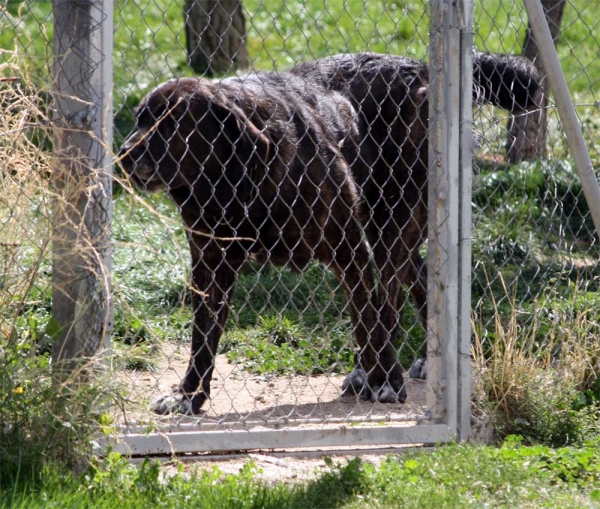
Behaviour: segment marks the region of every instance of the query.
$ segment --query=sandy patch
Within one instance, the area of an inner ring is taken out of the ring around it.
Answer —
[[[299,423],[326,423],[355,422],[363,420],[411,420],[424,413],[426,398],[426,382],[407,379],[408,400],[405,404],[385,404],[365,402],[355,398],[341,397],[341,386],[345,375],[329,374],[314,376],[259,376],[246,372],[238,365],[230,364],[224,355],[218,355],[211,390],[211,399],[205,407],[205,413],[193,418],[156,416],[149,411],[150,403],[154,397],[169,391],[180,382],[188,363],[188,345],[176,345],[165,342],[155,371],[123,371],[118,374],[119,379],[126,389],[132,404],[119,420],[125,423],[157,421],[166,424],[194,420],[203,426],[217,425],[221,428],[258,425],[276,426],[280,424]]]

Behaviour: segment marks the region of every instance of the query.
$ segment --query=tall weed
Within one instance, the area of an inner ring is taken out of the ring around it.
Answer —
[[[52,153],[47,149],[51,144],[51,123],[45,91],[36,90],[29,79],[26,61],[19,53],[0,50],[0,104],[2,111],[0,122],[0,485],[9,485],[32,475],[38,475],[42,464],[53,461],[74,466],[90,451],[94,426],[102,417],[102,410],[111,386],[99,383],[77,384],[70,379],[60,383],[52,378],[51,349],[56,330],[51,317],[51,276],[52,203],[56,198],[51,191]],[[85,365],[86,371],[97,371],[99,365]]]
[[[472,351],[475,367],[475,403],[491,416],[493,424],[499,436],[520,435],[529,443],[539,443],[555,446],[579,444],[600,432],[598,402],[590,391],[596,386],[600,373],[598,358],[599,345],[592,339],[597,336],[597,324],[591,320],[586,311],[551,313],[543,305],[532,310],[528,321],[522,322],[516,300],[516,290],[508,289],[501,274],[500,278],[510,310],[508,314],[501,310],[494,295],[490,294],[495,311],[492,330],[485,330],[475,315],[473,324],[474,340]],[[544,339],[540,340],[540,330],[545,330]],[[590,397],[582,401],[582,396]]]

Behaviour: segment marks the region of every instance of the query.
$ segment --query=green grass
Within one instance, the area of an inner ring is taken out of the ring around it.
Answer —
[[[180,466],[177,474],[164,477],[160,466],[147,461],[139,467],[133,467],[115,456],[95,465],[86,473],[80,476],[47,468],[33,476],[24,475],[13,484],[3,486],[0,492],[0,508],[34,509],[55,507],[92,508],[173,508],[177,507],[283,509],[330,508],[362,509],[369,508],[478,508],[483,507],[506,508],[552,508],[597,507],[600,500],[600,449],[597,441],[579,449],[521,446],[515,436],[499,449],[469,446],[441,446],[431,452],[418,452],[388,457],[378,467],[356,459],[346,462],[326,461],[329,467],[309,481],[289,483],[266,483],[261,480],[260,469],[252,462],[247,463],[237,475],[224,475],[215,464],[211,470],[196,472],[192,466]]]
[[[517,305],[521,323],[525,324],[534,311],[549,309],[538,331],[541,340],[555,315],[551,312],[558,305],[573,306],[572,296],[574,287],[581,295],[598,295],[598,244],[587,204],[573,166],[565,161],[540,161],[498,170],[485,170],[475,177],[473,200],[477,220],[473,234],[473,258],[475,267],[472,287],[474,308],[480,312],[478,318],[486,326],[497,309],[507,318],[513,311],[512,306]],[[516,291],[516,299],[512,302],[504,300],[500,274],[509,286]],[[491,295],[496,295],[497,307],[492,303]],[[592,316],[600,317],[591,305]]]
[[[429,28],[428,3],[423,0],[408,2],[401,0],[329,0],[326,5],[317,0],[290,3],[282,0],[245,0],[248,46],[253,68],[286,70],[297,62],[342,52],[372,51],[426,58]],[[132,109],[151,88],[175,75],[188,74],[181,2],[118,0],[115,4],[115,36],[114,41],[115,81],[116,143],[129,131],[132,125]],[[600,65],[597,55],[599,42],[593,34],[597,31],[599,22],[593,5],[585,0],[574,0],[566,6],[563,24],[563,38],[559,46],[559,52],[571,91],[577,95],[578,101],[589,105],[581,110],[583,121],[592,122],[595,114],[593,89],[597,88]],[[26,0],[5,0],[7,26],[0,35],[0,48],[8,49],[21,48],[27,55],[42,84],[50,68],[52,32],[51,3]],[[525,30],[526,15],[521,4],[493,0],[475,4],[475,45],[480,50],[519,53]]]

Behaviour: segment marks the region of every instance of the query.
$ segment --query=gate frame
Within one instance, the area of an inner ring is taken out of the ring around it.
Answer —
[[[429,162],[428,177],[429,187],[428,264],[428,378],[433,374],[441,383],[437,393],[435,384],[429,384],[427,405],[433,410],[434,421],[445,415],[451,438],[465,442],[470,436],[471,402],[471,230],[473,73],[472,68],[473,26],[473,13],[472,0],[447,0],[431,1],[429,107]]]
[[[203,431],[201,425],[174,423],[164,427],[122,426],[116,439],[99,441],[97,452],[101,454],[108,449],[127,455],[175,454],[260,449],[275,449],[337,447],[353,448],[383,445],[435,444],[468,438],[470,430],[470,284],[471,272],[470,241],[471,213],[470,209],[472,122],[472,0],[432,0],[430,22],[429,147],[428,314],[426,335],[428,347],[428,379],[427,408],[424,417],[419,417],[415,426],[399,421],[350,426],[351,422],[322,427],[328,423],[293,429],[256,429]]]

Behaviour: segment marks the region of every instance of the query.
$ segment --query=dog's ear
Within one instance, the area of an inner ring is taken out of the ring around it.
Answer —
[[[270,147],[271,143],[269,139],[245,114],[238,106],[231,104],[225,106],[215,101],[210,101],[207,114],[215,117],[220,124],[222,129],[219,137],[215,140],[217,143],[225,141],[233,147],[233,157],[236,157],[243,166],[266,166],[270,153]]]

